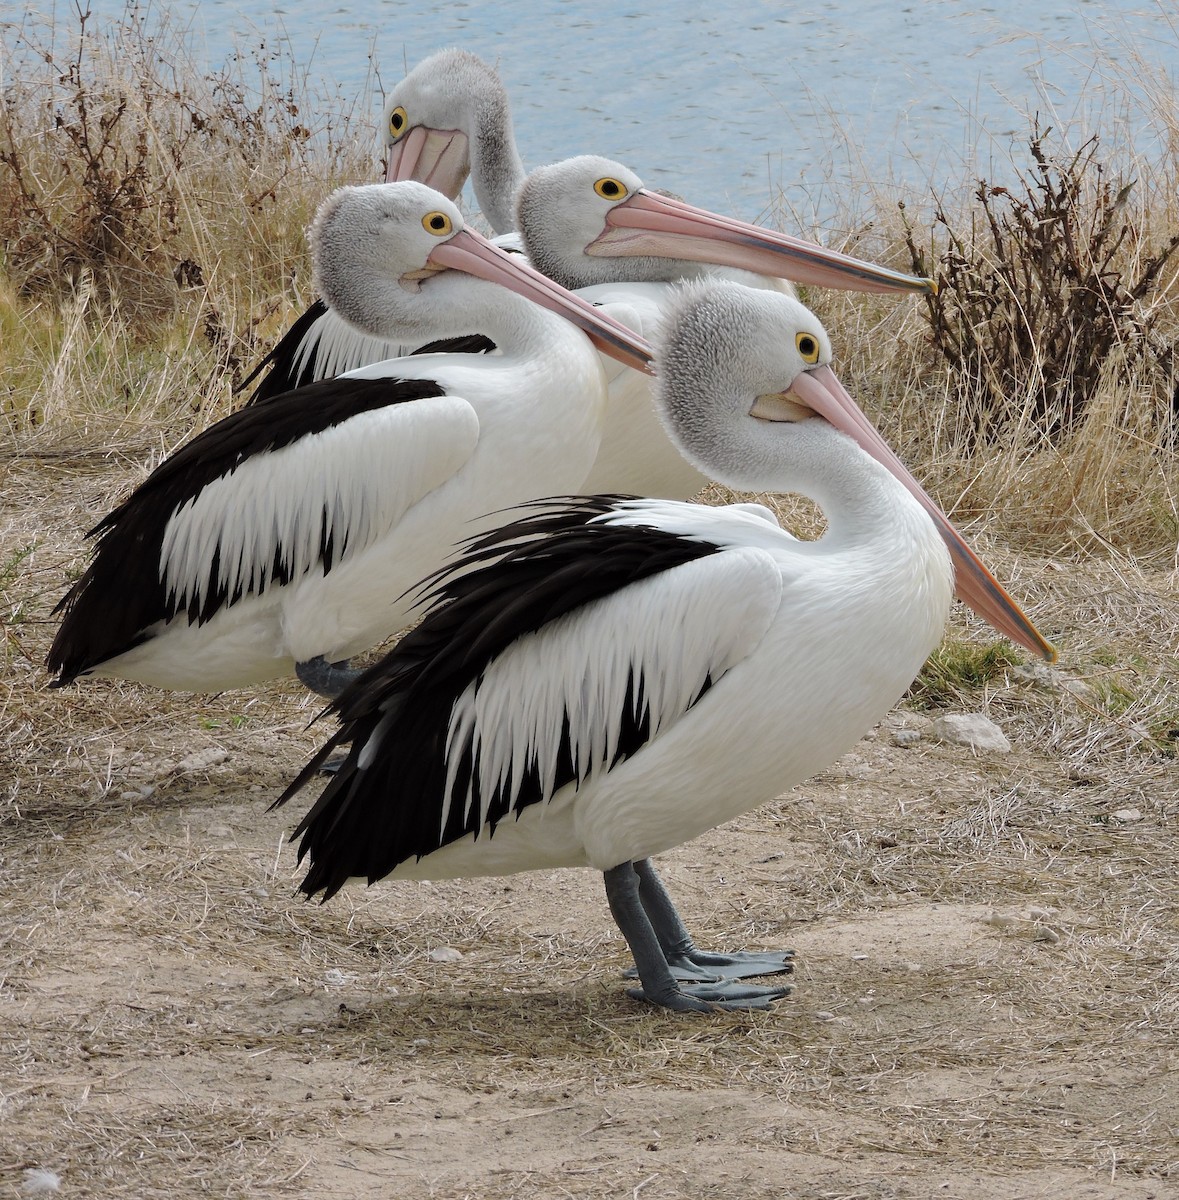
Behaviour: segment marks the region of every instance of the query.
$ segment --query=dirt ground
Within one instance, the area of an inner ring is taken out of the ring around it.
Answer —
[[[1113,560],[1077,565],[987,553],[1062,650],[1061,675],[1034,680],[1013,672],[961,701],[992,716],[1014,742],[1011,754],[977,753],[933,739],[925,715],[903,706],[827,772],[764,808],[664,857],[664,875],[701,945],[797,948],[796,990],[767,1013],[677,1017],[627,999],[621,974],[629,955],[607,912],[600,879],[587,871],[347,890],[324,907],[295,896],[300,873],[284,836],[306,805],[271,814],[266,808],[327,731],[297,685],[193,699],[96,681],[53,693],[41,665],[66,575],[86,561],[81,535],[126,486],[134,465],[62,458],[8,460],[0,500],[0,599],[5,623],[0,735],[0,1197],[50,1194],[148,1200],[155,1197],[640,1197],[644,1200],[1154,1198],[1179,1195],[1179,887],[1176,869],[1179,763],[1166,751],[1179,645],[1179,580]]]

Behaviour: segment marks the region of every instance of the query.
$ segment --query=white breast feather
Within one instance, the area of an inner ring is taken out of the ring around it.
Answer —
[[[738,547],[688,562],[574,611],[513,643],[455,703],[448,732],[448,770],[440,828],[446,827],[463,747],[470,741],[476,753],[479,789],[483,802],[478,825],[485,825],[490,797],[506,780],[513,804],[525,769],[536,763],[546,804],[552,797],[564,718],[568,713],[572,758],[578,782],[607,770],[618,746],[629,678],[642,681],[644,701],[650,713],[650,742],[685,714],[709,677],[714,683],[756,649],[777,611],[781,597],[781,575],[773,558],[762,550]],[[475,796],[468,781],[464,804],[469,813]]]
[[[214,554],[219,550],[221,580],[232,596],[238,589],[264,592],[277,552],[295,579],[319,566],[320,533],[325,511],[333,534],[334,560],[357,553],[388,534],[411,506],[456,473],[471,456],[478,441],[479,423],[473,407],[459,396],[443,396],[412,401],[363,413],[319,434],[305,437],[280,450],[257,455],[204,488],[196,497],[177,508],[165,528],[159,567],[169,597],[182,609],[195,597],[202,603],[210,590]]]

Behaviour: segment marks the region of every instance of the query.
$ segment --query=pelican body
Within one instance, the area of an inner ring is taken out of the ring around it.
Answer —
[[[157,467],[144,483],[92,531],[98,541],[92,563],[59,605],[65,614],[47,661],[62,685],[83,674],[123,678],[182,690],[213,691],[282,676],[307,663],[329,664],[373,646],[404,627],[415,607],[403,594],[445,559],[453,543],[493,520],[487,514],[543,493],[577,487],[596,454],[605,386],[595,340],[637,366],[650,361],[646,345],[626,329],[466,228],[455,205],[422,184],[408,182],[339,190],[323,204],[310,235],[321,291],[352,323],[377,335],[386,325],[453,334],[475,320],[500,346],[496,356],[432,354],[382,363],[242,409],[205,430]],[[308,685],[335,691],[309,667]]]
[[[439,572],[429,583],[434,606],[418,627],[334,703],[341,726],[276,803],[288,802],[332,749],[347,745],[347,759],[294,832],[310,865],[302,889],[329,897],[352,878],[443,878],[582,865],[602,871],[612,912],[634,955],[642,998],[677,1010],[762,1006],[788,989],[751,987],[743,978],[789,970],[789,952],[720,955],[697,951],[648,859],[769,800],[832,762],[889,711],[940,639],[955,588],[1004,631],[1045,656],[1051,649],[888,448],[833,376],[827,336],[809,310],[785,295],[715,282],[689,286],[668,315],[659,361],[660,409],[683,453],[706,472],[739,489],[802,491],[823,507],[828,531],[814,543],[795,540],[757,506],[705,507],[663,500],[596,497],[547,501],[470,543],[458,569]]]

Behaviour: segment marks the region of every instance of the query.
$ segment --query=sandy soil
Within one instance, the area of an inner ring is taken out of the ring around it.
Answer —
[[[662,869],[700,943],[717,947],[796,947],[796,991],[768,1013],[683,1018],[628,1000],[620,976],[629,956],[606,911],[600,880],[587,872],[349,890],[324,907],[295,897],[299,872],[284,836],[304,807],[269,814],[266,807],[323,736],[311,703],[293,685],[195,700],[98,682],[50,693],[41,665],[66,572],[85,561],[80,535],[127,482],[128,468],[62,459],[10,461],[0,500],[0,587],[6,624],[0,743],[0,1197],[35,1194],[34,1168],[55,1173],[63,1197],[637,1197],[643,1200],[1108,1197],[1179,1196],[1179,889],[1175,869],[1179,766],[1146,731],[1175,685],[1179,590],[1174,577],[1121,565],[997,561],[1063,648],[1065,670],[1096,685],[1111,670],[1130,697],[1127,710],[1011,675],[963,701],[1000,722],[1016,746],[1011,754],[979,754],[932,739],[924,716],[903,708],[818,779],[665,858]]]

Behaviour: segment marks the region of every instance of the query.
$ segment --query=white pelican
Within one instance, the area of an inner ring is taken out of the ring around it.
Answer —
[[[484,218],[496,234],[507,235],[514,229],[513,198],[525,174],[515,141],[507,93],[496,71],[476,55],[457,49],[446,49],[423,60],[389,93],[381,118],[381,138],[386,151],[386,182],[416,179],[456,201],[469,174]],[[375,337],[357,329],[317,298],[240,386],[244,389],[266,370],[248,403],[372,363],[416,352],[423,342],[395,329],[388,337]],[[462,330],[468,337],[439,347],[451,351],[480,352],[492,347],[480,330]],[[516,250],[516,238],[496,239],[503,249]]]
[[[330,664],[372,646],[404,627],[414,605],[401,595],[442,562],[452,545],[495,509],[579,485],[595,455],[606,386],[595,342],[638,368],[650,360],[643,340],[464,226],[458,207],[420,183],[343,188],[323,204],[310,235],[320,290],[352,323],[375,332],[388,325],[442,336],[477,325],[496,341],[498,355],[427,355],[381,363],[241,409],[199,434],[158,467],[133,495],[97,525],[94,559],[58,607],[66,613],[47,659],[62,685],[81,675],[117,677],[175,689],[212,692],[297,672],[311,688],[331,694],[346,676]]]
[[[349,745],[346,761],[293,833],[311,864],[301,889],[331,897],[349,878],[443,878],[585,865],[603,871],[610,908],[634,955],[643,998],[675,1010],[764,1006],[788,989],[760,989],[734,980],[789,969],[789,954],[716,955],[697,952],[648,859],[768,800],[832,762],[889,711],[940,639],[954,589],[1000,630],[1046,658],[1054,653],[888,448],[831,372],[829,339],[815,317],[794,298],[725,281],[689,284],[668,316],[658,374],[661,407],[676,440],[702,471],[739,489],[800,491],[820,502],[829,523],[818,541],[798,542],[750,506],[712,508],[670,501],[602,497],[553,500],[469,545],[462,565],[427,582],[436,603],[423,621],[333,704],[342,725],[275,804],[287,803],[334,747]]]
[[[793,292],[783,281],[865,291],[928,291],[934,284],[819,247],[815,244],[692,207],[681,200],[646,189],[637,175],[619,162],[587,154],[536,169],[527,176],[517,198],[518,226],[531,263],[545,274],[599,306],[650,340],[657,337],[662,313],[673,301],[678,281],[723,275],[718,267],[735,268],[739,281]],[[589,493],[619,492],[686,500],[700,490],[708,479],[683,457],[658,418],[650,377],[606,363],[609,391],[604,431],[595,467],[581,489]]]

